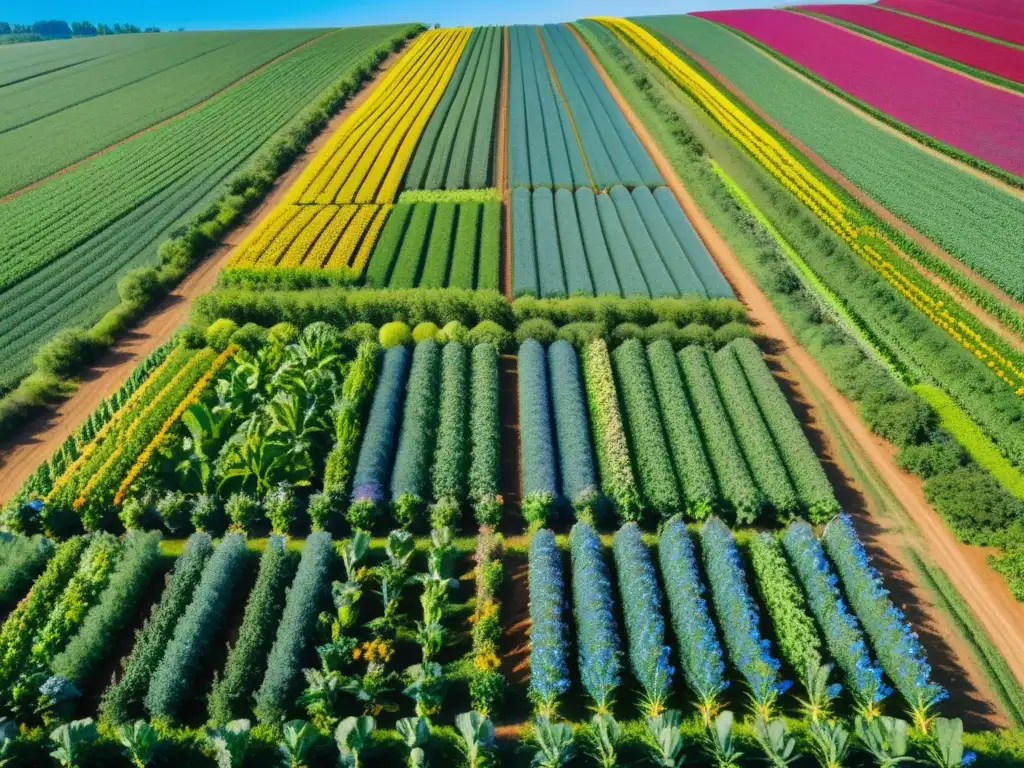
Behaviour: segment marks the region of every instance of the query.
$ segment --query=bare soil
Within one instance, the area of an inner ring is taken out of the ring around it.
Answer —
[[[217,275],[228,260],[233,250],[277,205],[317,152],[344,122],[350,114],[362,104],[403,51],[404,47],[391,55],[381,64],[375,77],[365,85],[307,146],[305,150],[277,180],[270,194],[232,230],[227,233],[221,246],[199,264],[183,281],[83,375],[74,394],[32,420],[14,436],[0,443],[0,501],[10,498],[33,471],[57,449],[72,432],[105,398],[115,391],[138,363],[172,336],[175,330],[186,321],[192,300],[214,288]]]
[[[204,106],[221,95],[245,82],[281,60],[309,46],[331,32],[325,32],[268,61],[199,102],[181,111],[128,136],[32,183],[10,193],[0,198],[1,205],[57,177],[73,171],[82,165],[109,152],[115,148],[138,137],[179,119]]]
[[[1024,683],[1024,606],[1016,602],[1003,580],[985,562],[986,551],[959,543],[936,512],[925,502],[921,480],[900,470],[895,461],[895,449],[870,432],[861,422],[852,403],[840,394],[811,355],[798,344],[768,299],[694,201],[669,162],[597,61],[589,47],[582,43],[605,84],[649,153],[688,217],[746,310],[758,333],[769,341],[777,364],[790,375],[793,385],[789,387],[791,402],[809,404],[799,413],[810,426],[809,433],[813,436],[825,412],[849,436],[848,447],[890,493],[893,506],[900,507],[925,547],[921,554],[939,565],[969,605],[1020,683]],[[954,632],[901,556],[898,536],[910,535],[899,522],[875,513],[842,489],[851,483],[839,482],[829,441],[817,440],[819,451],[845,504],[850,508],[897,601],[906,604],[908,617],[920,623],[922,638],[939,673],[951,674],[952,689],[965,692],[960,705],[983,700],[972,708],[978,718],[1002,723],[1007,718],[997,710],[990,689],[960,638]],[[816,405],[812,408],[805,393],[814,392]]]

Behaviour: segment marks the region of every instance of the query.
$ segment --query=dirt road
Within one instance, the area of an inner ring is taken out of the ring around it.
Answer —
[[[777,362],[807,389],[812,389],[843,427],[884,485],[903,508],[927,545],[926,555],[941,567],[968,604],[1019,682],[1024,685],[1024,605],[1017,603],[1002,580],[985,562],[985,551],[959,544],[939,516],[925,501],[920,480],[900,470],[894,459],[894,448],[870,432],[859,419],[853,405],[835,389],[813,357],[799,345],[769,301],[685,188],[674,169],[583,40],[582,44],[631,126],[636,132],[701,238],[757,327],[757,332],[773,341]],[[957,657],[966,659],[970,655],[934,606],[928,605],[929,626],[946,630],[944,639]],[[977,690],[990,690],[976,668],[963,669]],[[882,519],[872,519],[883,529],[892,523]],[[906,568],[903,577],[916,583],[912,571]],[[821,419],[811,414],[807,417],[813,423]]]
[[[116,390],[134,367],[157,347],[166,341],[186,319],[192,300],[212,289],[218,274],[233,250],[276,206],[316,153],[355,109],[359,107],[401,54],[404,48],[393,53],[381,64],[377,74],[333,118],[275,183],[271,194],[235,228],[226,235],[223,245],[201,263],[133,329],[82,376],[80,385],[73,395],[50,409],[28,424],[11,439],[0,444],[0,502],[7,500],[37,468],[107,396]]]

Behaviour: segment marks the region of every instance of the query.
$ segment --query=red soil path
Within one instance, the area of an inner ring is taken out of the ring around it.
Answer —
[[[75,393],[28,424],[13,437],[0,443],[0,502],[10,498],[34,470],[56,450],[78,425],[87,418],[103,399],[115,391],[138,363],[172,336],[175,330],[186,321],[192,300],[213,289],[217,275],[234,249],[273,210],[318,151],[356,108],[361,105],[405,49],[404,45],[398,52],[392,54],[381,64],[375,77],[365,85],[307,146],[304,151],[276,181],[270,195],[236,227],[227,234],[222,245],[202,262],[126,336],[99,359],[83,377]]]

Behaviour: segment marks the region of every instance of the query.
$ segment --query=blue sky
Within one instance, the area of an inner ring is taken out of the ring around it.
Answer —
[[[535,23],[565,21],[592,15],[631,15],[686,12],[722,8],[767,7],[779,4],[785,0],[506,0],[502,2],[483,0],[449,0],[440,3],[421,0],[319,0],[315,2],[268,0],[221,2],[206,0],[174,0],[170,2],[141,2],[122,0],[97,0],[86,5],[76,0],[38,0],[32,3],[3,3],[0,7],[0,20],[18,23],[29,23],[43,18],[82,19],[106,23],[127,22],[145,26],[155,25],[164,28],[208,29],[342,26],[407,21],[438,23],[444,26],[496,23]]]

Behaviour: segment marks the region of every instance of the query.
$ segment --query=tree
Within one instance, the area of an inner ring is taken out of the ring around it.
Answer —
[[[77,21],[71,23],[71,31],[73,36],[95,36],[97,32],[95,25],[88,21]]]
[[[65,20],[45,20],[35,22],[32,26],[32,31],[44,37],[53,38],[67,38],[71,37],[71,29]]]
[[[0,35],[8,35],[12,33],[11,25],[7,22],[0,22]]]

